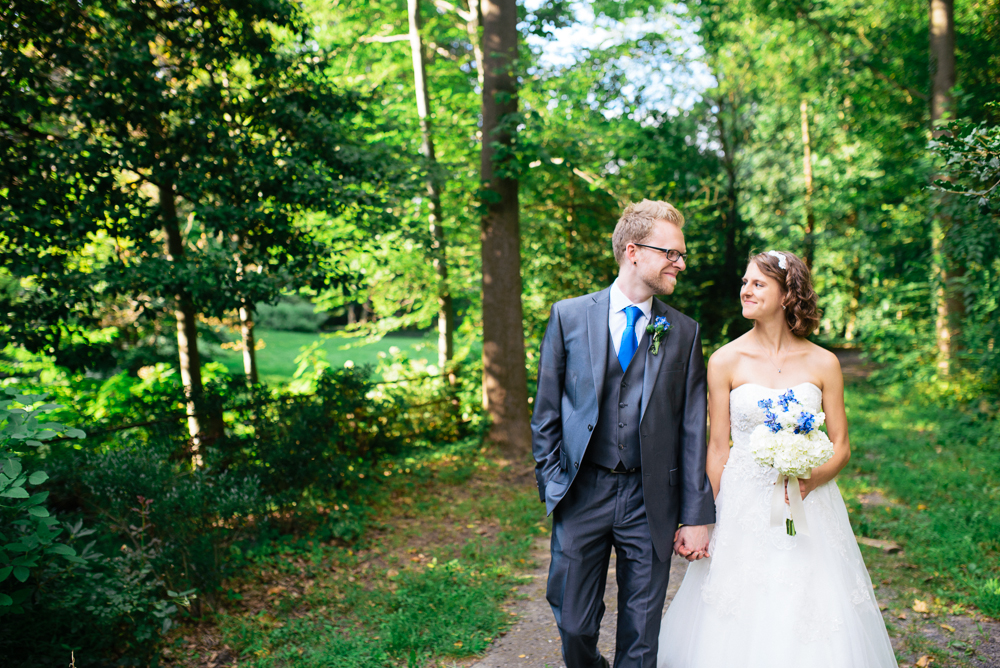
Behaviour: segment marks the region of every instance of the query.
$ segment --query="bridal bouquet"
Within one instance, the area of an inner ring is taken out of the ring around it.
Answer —
[[[760,400],[758,404],[764,411],[766,421],[751,433],[749,448],[752,455],[759,464],[777,469],[778,476],[772,501],[771,526],[780,526],[784,513],[784,496],[786,480],[791,514],[791,518],[785,521],[787,535],[796,535],[796,520],[801,533],[808,535],[798,478],[810,478],[812,469],[828,461],[834,455],[833,446],[827,435],[818,428],[825,422],[825,413],[813,413],[804,409],[796,398],[793,391],[789,389],[776,400],[769,399]]]

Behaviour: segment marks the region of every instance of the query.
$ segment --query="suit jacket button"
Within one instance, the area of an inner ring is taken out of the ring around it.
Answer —
[[[579,463],[577,460],[575,463],[574,461],[574,466],[577,468],[579,468]]]
[[[593,425],[589,424],[587,425],[588,431],[592,431],[593,429]]]
[[[618,426],[621,428],[622,428],[626,425],[625,424],[620,422]]]
[[[618,448],[621,450],[624,450],[625,447],[624,444],[618,444]]]

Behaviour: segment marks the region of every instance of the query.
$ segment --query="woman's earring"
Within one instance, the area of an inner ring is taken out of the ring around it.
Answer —
[[[783,303],[782,305],[782,309],[785,310],[786,310],[786,307]]]

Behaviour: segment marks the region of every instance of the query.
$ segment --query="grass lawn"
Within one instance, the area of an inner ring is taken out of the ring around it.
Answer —
[[[937,666],[971,666],[992,632],[996,636],[1000,626],[982,617],[1000,618],[1000,515],[1000,424],[983,416],[951,407],[943,408],[927,396],[901,387],[873,388],[858,382],[847,388],[847,406],[851,430],[852,460],[838,478],[857,537],[894,542],[871,546],[859,541],[880,602],[887,608],[890,632],[900,637],[903,657],[916,662],[924,655]]]
[[[295,361],[304,348],[320,340],[328,362],[334,367],[341,367],[349,360],[358,365],[378,363],[379,352],[388,352],[393,345],[404,351],[413,359],[427,359],[430,363],[436,360],[436,333],[420,334],[391,334],[374,344],[358,345],[359,340],[324,334],[255,329],[256,340],[264,342],[264,347],[257,351],[258,371],[263,381],[272,384],[283,384],[291,380],[297,368]],[[224,349],[216,344],[200,343],[214,361],[220,361],[231,374],[243,375],[242,352]]]

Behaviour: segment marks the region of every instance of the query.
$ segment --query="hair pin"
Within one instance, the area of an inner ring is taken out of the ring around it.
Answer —
[[[778,258],[779,264],[780,269],[785,270],[787,269],[787,262],[786,257],[784,254],[774,250],[771,250],[766,253],[769,255]]]

